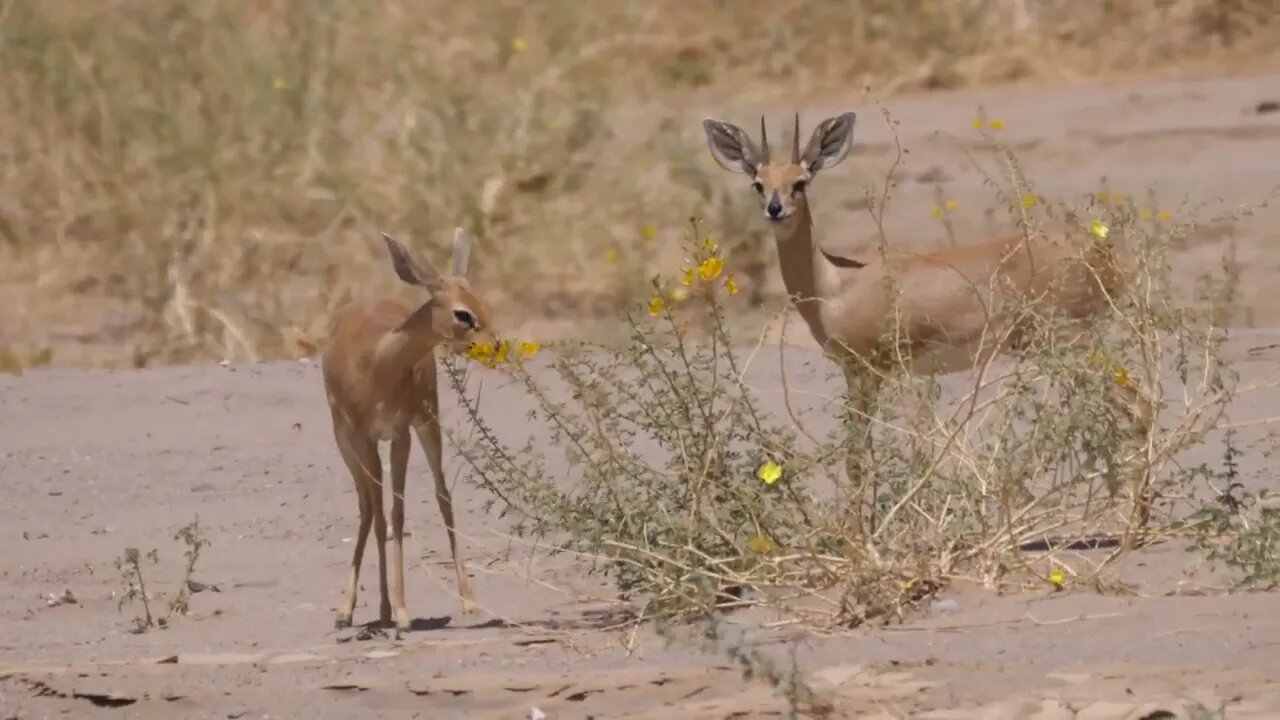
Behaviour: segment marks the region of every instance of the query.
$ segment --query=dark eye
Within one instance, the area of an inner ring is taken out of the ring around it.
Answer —
[[[796,194],[804,192],[807,188],[808,182],[807,180],[798,180],[793,183],[792,188],[792,193]]]
[[[764,186],[762,182],[757,180],[752,183],[752,187],[758,194],[763,194],[764,190]]]
[[[471,311],[464,309],[454,309],[453,314],[455,322],[468,328],[474,329],[477,323],[475,315]]]

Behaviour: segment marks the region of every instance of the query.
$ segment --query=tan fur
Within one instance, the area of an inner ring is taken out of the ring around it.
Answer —
[[[335,622],[338,627],[350,626],[356,600],[359,572],[370,526],[374,528],[379,561],[380,621],[386,626],[394,618],[397,630],[409,630],[411,620],[404,601],[403,507],[411,428],[418,436],[434,478],[436,496],[446,528],[464,614],[472,611],[474,600],[464,564],[458,555],[451,498],[443,473],[435,351],[437,345],[459,351],[476,342],[492,342],[489,305],[472,291],[465,277],[471,241],[460,227],[454,237],[453,275],[442,275],[428,264],[425,269],[412,260],[404,247],[388,236],[383,235],[397,273],[403,281],[423,288],[430,297],[417,309],[391,299],[351,303],[341,308],[332,319],[329,340],[321,359],[325,390],[331,411],[335,441],[356,485],[360,517],[345,602]],[[382,466],[377,443],[389,441],[392,488],[391,541],[395,564],[394,591],[388,592],[386,547],[387,529],[383,506]],[[454,313],[470,313],[475,326],[458,320]]]
[[[844,370],[859,422],[868,421],[879,382],[900,355],[913,371],[947,372],[970,367],[1024,339],[1031,326],[1024,321],[1003,327],[997,316],[1001,307],[1014,297],[1036,302],[1042,310],[1053,307],[1075,320],[1085,320],[1109,306],[1109,298],[1122,288],[1124,277],[1111,244],[1091,238],[1002,236],[965,246],[920,253],[893,251],[852,260],[826,253],[816,239],[806,190],[819,170],[835,166],[849,154],[856,115],[851,112],[826,119],[816,127],[803,153],[799,145],[799,124],[797,115],[790,162],[772,161],[762,118],[762,141],[758,149],[742,128],[712,119],[702,121],[712,155],[724,169],[749,175],[774,232],[785,287],[815,340]],[[885,347],[883,338],[897,323],[898,348]],[[847,467],[851,478],[862,471],[852,459]],[[898,315],[893,315],[895,283],[898,295]],[[1124,408],[1132,409],[1131,398],[1125,398]]]
[[[903,358],[914,372],[947,372],[968,368],[1023,338],[1035,316],[1027,315],[1024,320],[1007,327],[998,316],[1004,304],[1012,300],[1053,308],[1073,319],[1085,320],[1108,306],[1108,301],[1120,288],[1121,277],[1110,250],[1097,244],[1083,249],[1065,237],[1028,238],[1012,235],[990,239],[976,244],[924,253],[890,252],[884,260],[877,254],[868,258],[863,268],[833,268],[830,292],[798,304],[816,306],[817,312],[806,312],[814,338],[826,346],[830,341],[863,359],[877,358],[882,338],[898,324]],[[813,244],[811,239],[792,236],[789,250]],[[898,284],[898,316],[893,316],[893,281]],[[809,229],[797,234],[811,236]]]

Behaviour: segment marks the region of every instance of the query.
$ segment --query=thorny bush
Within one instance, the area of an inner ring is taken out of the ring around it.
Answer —
[[[478,481],[494,493],[518,533],[550,538],[554,545],[599,559],[645,616],[680,616],[720,607],[766,604],[807,623],[847,626],[894,616],[959,577],[990,586],[1100,584],[1106,567],[1141,544],[1181,531],[1205,490],[1216,498],[1219,475],[1175,462],[1216,428],[1237,387],[1220,349],[1228,334],[1217,322],[1231,297],[1231,272],[1206,282],[1193,303],[1177,304],[1164,253],[1193,226],[1150,213],[1132,200],[1088,198],[1069,207],[1037,197],[1006,150],[1006,183],[993,183],[1016,224],[1029,236],[1055,223],[1079,240],[1113,243],[1126,259],[1129,284],[1084,332],[1091,344],[1063,343],[1064,332],[1038,332],[1019,348],[968,372],[945,377],[913,376],[900,366],[884,383],[874,420],[872,456],[879,487],[866,536],[856,536],[842,459],[854,446],[848,431],[833,421],[844,409],[817,396],[839,396],[830,380],[815,388],[784,377],[780,394],[757,380],[768,360],[788,353],[734,340],[725,321],[724,296],[737,291],[717,244],[694,219],[685,237],[690,259],[674,282],[654,278],[651,298],[623,315],[631,336],[625,344],[564,344],[538,364],[513,360],[497,367],[526,391],[528,422],[498,428],[459,367],[447,362],[471,434],[451,438]],[[1156,420],[1147,432],[1109,401],[1116,387]],[[1001,313],[1039,313],[1037,327],[1063,331],[1063,319],[1029,303],[1001,308]]]

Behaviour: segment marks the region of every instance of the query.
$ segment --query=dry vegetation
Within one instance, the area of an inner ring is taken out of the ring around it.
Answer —
[[[701,215],[717,235],[740,243],[725,249],[746,290],[732,301],[740,306],[762,301],[759,281],[774,259],[758,247],[762,229],[706,162],[695,118],[683,109],[690,98],[794,98],[869,84],[884,92],[1030,79],[1078,79],[1109,72],[1255,63],[1279,44],[1274,0],[1164,0],[1154,3],[1036,0],[903,0],[593,3],[575,1],[444,3],[310,1],[143,3],[8,2],[0,3],[0,266],[4,288],[0,335],[3,364],[131,364],[307,355],[323,337],[330,310],[353,293],[390,288],[376,242],[381,229],[432,247],[450,225],[465,224],[480,237],[478,282],[495,290],[497,311],[512,328],[529,319],[604,318],[648,291],[648,277],[676,263],[684,218]]]
[[[857,518],[860,478],[848,479],[838,468],[860,435],[829,421],[845,412],[838,401],[796,410],[806,392],[797,388],[766,399],[747,379],[750,365],[777,362],[774,348],[750,347],[727,324],[724,303],[733,293],[717,244],[694,225],[685,240],[693,271],[672,282],[655,279],[652,299],[626,316],[631,341],[616,345],[584,343],[556,354],[551,372],[529,372],[516,357],[500,366],[528,391],[534,430],[521,436],[496,434],[454,370],[455,384],[472,428],[454,441],[480,481],[500,499],[520,530],[601,560],[644,617],[703,614],[714,606],[766,605],[790,621],[830,628],[895,617],[960,577],[991,588],[1078,585],[1113,588],[1123,580],[1109,571],[1125,554],[1149,542],[1199,537],[1252,584],[1272,582],[1276,564],[1275,517],[1252,506],[1254,492],[1231,507],[1234,451],[1228,437],[1224,466],[1185,465],[1185,452],[1206,442],[1237,392],[1235,376],[1219,351],[1229,332],[1216,323],[1235,288],[1230,271],[1200,285],[1188,301],[1172,291],[1166,254],[1188,227],[1141,219],[1134,205],[1071,207],[1036,200],[1007,153],[1009,176],[1002,184],[1009,212],[1027,234],[1040,234],[1048,223],[1094,216],[1077,231],[1093,233],[1131,257],[1131,283],[1089,331],[1096,341],[1091,352],[1055,340],[1054,327],[1065,318],[1027,302],[1006,311],[1035,318],[1038,329],[1026,346],[955,384],[911,374],[900,361],[886,377],[885,397],[874,417],[871,471],[878,480],[869,529]],[[1111,385],[1138,389],[1158,421],[1135,438],[1132,423],[1107,400]],[[673,315],[668,297],[681,285],[704,300],[706,332]]]

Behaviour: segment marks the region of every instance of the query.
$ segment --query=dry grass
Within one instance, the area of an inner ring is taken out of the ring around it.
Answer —
[[[759,250],[760,231],[707,163],[695,122],[683,108],[690,98],[801,96],[868,83],[883,91],[1031,79],[1066,79],[1195,63],[1245,63],[1278,46],[1275,0],[1167,0],[1155,4],[1046,0],[897,0],[613,3],[484,1],[479,3],[306,1],[147,3],[6,2],[0,4],[0,173],[0,347],[6,367],[36,356],[63,365],[281,357],[306,352],[323,337],[330,309],[355,293],[395,290],[376,247],[377,229],[412,239],[438,258],[446,229],[461,222],[479,235],[478,272],[505,322],[608,317],[647,288],[650,274],[673,266],[685,217],[704,216],[715,234],[739,241],[728,260],[744,279],[739,304],[759,303],[773,254]]]

